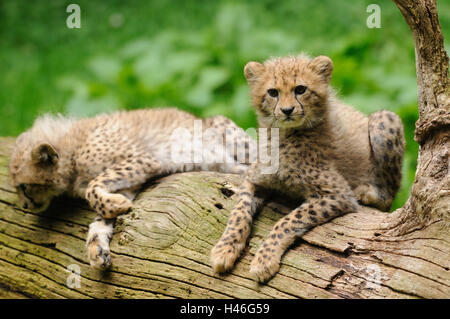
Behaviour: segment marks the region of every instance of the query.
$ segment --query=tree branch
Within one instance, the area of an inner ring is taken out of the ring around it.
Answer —
[[[404,234],[419,228],[433,220],[445,220],[450,228],[450,205],[449,201],[450,193],[448,185],[450,185],[449,167],[450,143],[450,92],[448,72],[449,59],[444,47],[444,41],[440,25],[435,0],[393,0],[400,10],[411,30],[415,44],[416,66],[418,89],[419,120],[416,122],[415,139],[420,145],[417,169],[415,179],[410,196],[404,207],[396,211],[389,219],[390,234]]]
[[[449,59],[444,46],[444,39],[439,21],[435,0],[394,0],[404,17],[412,32],[415,44],[416,68],[418,86],[419,120],[416,124],[415,139],[422,145],[429,136],[435,131],[450,128],[450,91],[448,73]]]

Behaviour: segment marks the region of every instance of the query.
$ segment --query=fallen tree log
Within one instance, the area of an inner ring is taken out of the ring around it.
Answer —
[[[13,188],[8,185],[7,163],[14,139],[0,138],[0,297],[65,298],[418,298],[448,298],[450,294],[450,243],[448,239],[448,224],[443,220],[433,221],[410,233],[399,236],[383,235],[387,231],[381,226],[388,224],[391,215],[364,207],[360,212],[338,218],[309,232],[283,257],[280,272],[266,284],[258,284],[249,277],[249,264],[254,253],[277,219],[289,210],[289,206],[279,201],[269,202],[256,218],[249,246],[230,275],[213,275],[209,264],[209,252],[220,237],[234,202],[234,191],[241,182],[241,176],[213,173],[188,173],[172,175],[151,183],[138,197],[132,212],[118,218],[111,246],[114,267],[109,271],[103,272],[90,268],[86,260],[85,239],[89,224],[95,215],[84,202],[66,198],[56,200],[47,212],[38,214],[21,210],[16,205],[17,197]],[[69,271],[74,266],[79,268],[79,286],[71,288],[67,284],[73,273]]]
[[[394,0],[412,31],[416,49],[416,61],[419,95],[419,119],[416,125],[415,139],[420,145],[416,176],[410,197],[405,206],[390,214],[363,207],[356,213],[345,215],[307,232],[283,257],[279,273],[265,285],[258,284],[248,276],[249,264],[256,250],[280,216],[289,211],[290,204],[278,198],[267,204],[255,219],[249,245],[233,271],[226,275],[213,275],[209,265],[209,252],[220,237],[235,199],[233,190],[241,183],[241,176],[212,173],[189,173],[172,175],[149,184],[137,198],[132,212],[117,218],[115,232],[111,245],[114,267],[105,273],[89,268],[86,260],[84,243],[88,227],[95,214],[84,202],[63,198],[55,201],[46,213],[36,214],[18,209],[15,190],[8,183],[7,163],[14,139],[0,137],[0,297],[19,298],[293,298],[450,298],[450,178],[449,171],[450,143],[450,89],[448,73],[449,60],[445,50],[435,0]]]

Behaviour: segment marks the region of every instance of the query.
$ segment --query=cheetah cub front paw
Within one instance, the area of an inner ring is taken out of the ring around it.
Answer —
[[[128,212],[132,207],[132,203],[129,199],[124,196],[120,194],[109,194],[105,199],[105,210],[115,217],[115,216]]]
[[[223,273],[229,271],[233,266],[235,262],[240,255],[244,247],[244,244],[238,243],[225,243],[221,240],[218,244],[215,245],[211,252],[211,256],[210,257],[212,268],[215,273]]]
[[[278,271],[280,267],[280,261],[281,257],[276,254],[269,253],[264,251],[265,250],[260,249],[256,254],[250,265],[250,274],[258,281],[262,283],[267,281],[275,275]]]
[[[128,212],[132,207],[132,203],[130,199],[119,193],[111,193],[103,188],[94,186],[90,187],[86,190],[86,198],[92,208],[93,208],[104,218],[110,219],[116,217],[121,214]]]
[[[90,239],[88,237],[87,245],[88,259],[92,267],[99,269],[106,269],[110,267],[112,263],[111,260],[110,252],[109,248],[109,244],[102,242],[97,234],[93,234]]]

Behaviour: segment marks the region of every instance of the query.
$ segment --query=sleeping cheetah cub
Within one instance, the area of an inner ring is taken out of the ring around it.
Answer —
[[[351,107],[343,104],[336,99],[329,85],[334,63],[327,57],[321,56],[312,59],[304,55],[272,59],[263,63],[251,62],[245,66],[244,73],[250,86],[252,101],[258,115],[260,128],[279,128],[279,170],[273,174],[261,174],[262,163],[252,164],[237,195],[237,204],[231,212],[228,223],[221,239],[213,249],[210,257],[214,272],[223,272],[231,269],[245,246],[250,232],[253,215],[264,200],[258,190],[274,191],[302,201],[301,205],[277,222],[267,238],[257,252],[251,264],[250,271],[258,281],[263,282],[271,278],[278,270],[281,257],[294,240],[312,228],[343,214],[358,211],[358,202],[388,211],[398,190],[401,178],[401,168],[405,142],[402,123],[397,115],[388,111],[379,111],[367,117]]]
[[[91,265],[100,268],[110,267],[111,262],[109,244],[113,231],[113,218],[128,211],[132,206],[132,201],[142,184],[153,177],[179,172],[199,170],[211,170],[230,173],[243,173],[249,166],[239,162],[234,154],[230,152],[221,152],[224,141],[237,143],[247,149],[255,143],[243,130],[238,128],[232,121],[222,116],[211,117],[201,120],[188,113],[174,109],[153,109],[121,112],[74,121],[60,116],[45,116],[36,120],[32,128],[18,137],[10,162],[10,183],[16,187],[19,198],[19,203],[23,208],[39,212],[46,210],[53,198],[64,193],[70,196],[85,198],[98,215],[90,226],[87,238],[88,257]],[[177,145],[181,149],[191,140],[183,140],[183,136],[174,135],[175,131],[181,129],[194,136],[199,128],[204,132],[213,130],[218,136],[200,134],[203,143],[192,143],[190,152],[184,153],[187,158],[177,157]],[[206,150],[211,151],[207,154],[207,161],[202,158],[190,162],[190,155]]]

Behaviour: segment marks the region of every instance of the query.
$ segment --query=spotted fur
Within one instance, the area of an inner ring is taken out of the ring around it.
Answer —
[[[261,174],[264,163],[256,163],[247,171],[244,183],[237,195],[237,204],[231,212],[224,234],[211,253],[211,261],[214,272],[224,272],[231,269],[244,248],[250,232],[253,215],[266,199],[259,190],[280,193],[300,201],[301,205],[279,220],[254,256],[250,270],[257,280],[263,282],[271,278],[278,270],[282,255],[295,239],[314,227],[327,222],[338,216],[358,211],[358,203],[374,206],[383,210],[389,210],[400,183],[401,175],[401,166],[404,150],[403,126],[398,116],[388,111],[380,111],[368,117],[337,100],[329,84],[334,64],[328,57],[320,56],[313,59],[305,55],[272,59],[263,63],[251,62],[246,65],[244,72],[250,86],[252,101],[258,116],[260,128],[279,128],[279,170],[273,174]]]
[[[121,112],[74,121],[61,116],[45,116],[37,119],[32,128],[18,137],[10,162],[10,176],[11,184],[16,187],[19,197],[19,204],[22,208],[37,211],[46,210],[53,198],[63,194],[86,199],[98,215],[90,226],[87,241],[88,257],[91,265],[102,268],[108,267],[111,263],[109,245],[113,229],[113,218],[130,210],[134,197],[143,183],[152,178],[178,172],[205,170],[211,170],[230,173],[243,173],[248,167],[248,163],[237,161],[236,154],[219,152],[228,140],[226,136],[227,132],[234,138],[235,142],[244,146],[247,153],[255,142],[232,121],[222,116],[211,117],[201,120],[190,114],[176,109],[153,109]],[[172,133],[179,129],[183,129],[194,137],[195,120],[200,122],[202,131],[213,127],[222,139],[204,136],[202,145],[196,146],[193,142],[192,151],[207,149],[210,161],[175,161],[172,157],[172,147],[183,146],[184,140],[173,139]]]

